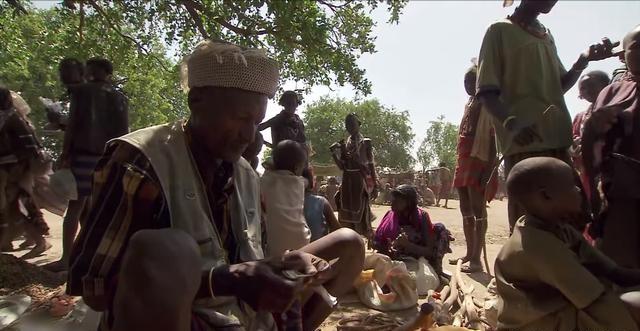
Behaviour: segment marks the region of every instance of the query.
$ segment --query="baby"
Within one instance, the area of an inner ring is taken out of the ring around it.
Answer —
[[[518,162],[509,173],[507,184],[509,197],[519,203],[525,211],[525,216],[520,218],[514,228],[513,233],[501,250],[495,264],[497,287],[502,303],[499,307],[498,330],[637,330],[640,313],[640,292],[628,292],[615,290],[610,284],[615,284],[621,288],[640,285],[640,270],[621,268],[595,248],[588,244],[583,237],[572,225],[581,216],[581,191],[575,185],[572,168],[561,160],[545,157],[535,157]]]
[[[261,180],[261,190],[264,201],[266,213],[267,257],[280,256],[288,250],[293,250],[301,248],[310,242],[311,233],[303,214],[306,180],[301,176],[307,162],[307,154],[303,145],[291,140],[283,140],[274,147],[273,154],[273,168],[266,171]]]

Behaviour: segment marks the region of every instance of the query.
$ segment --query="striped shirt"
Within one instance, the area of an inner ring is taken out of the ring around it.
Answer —
[[[133,234],[142,229],[156,229],[167,228],[171,226],[169,210],[159,182],[148,159],[136,148],[126,143],[116,142],[108,146],[104,156],[97,165],[94,175],[94,184],[90,203],[83,213],[81,230],[75,242],[71,255],[67,289],[68,294],[93,298],[95,302],[102,302],[107,305],[104,313],[101,330],[109,330],[112,324],[111,305],[117,284],[119,268],[129,240]],[[215,225],[221,235],[231,262],[235,262],[235,239],[229,230],[228,198],[233,190],[232,183],[233,164],[218,160],[217,162],[204,162],[198,166],[206,187]],[[191,150],[196,160],[201,152],[192,146]]]

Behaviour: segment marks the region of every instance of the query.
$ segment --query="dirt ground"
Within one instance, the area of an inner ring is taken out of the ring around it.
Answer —
[[[493,266],[497,254],[502,244],[508,237],[507,205],[506,201],[492,201],[488,210],[489,226],[487,236],[487,249],[490,266]],[[452,247],[453,253],[445,257],[445,261],[452,257],[458,257],[464,255],[466,249],[462,227],[462,221],[458,208],[459,204],[457,200],[450,200],[448,209],[440,207],[426,207],[434,223],[441,222],[451,231],[455,238]],[[51,229],[49,240],[53,247],[42,256],[29,260],[29,262],[38,265],[46,264],[59,258],[61,254],[61,244],[62,222],[60,217],[45,212],[45,217]],[[322,326],[321,330],[335,330],[335,325],[341,318],[362,313],[375,313],[359,303],[356,295],[349,295],[340,299],[339,307]],[[485,287],[492,277],[483,272],[469,275],[468,281],[475,285],[477,296],[482,297],[487,293]],[[385,206],[373,205],[373,212],[377,217],[374,227],[378,224],[389,207]],[[391,313],[390,315],[404,319],[414,314],[415,310],[404,311]],[[452,272],[454,267],[446,264],[444,269]],[[27,251],[19,251],[12,254],[19,257]],[[18,246],[21,241],[14,241],[14,247]]]

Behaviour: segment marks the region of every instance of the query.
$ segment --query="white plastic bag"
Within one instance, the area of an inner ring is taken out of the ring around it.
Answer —
[[[424,257],[420,257],[418,261],[418,269],[416,273],[416,283],[417,291],[418,295],[423,296],[427,295],[429,290],[436,290],[440,284],[439,276],[435,270],[428,262]]]
[[[392,261],[388,256],[376,253],[366,255],[364,266],[364,270],[369,270],[362,273],[369,275],[356,283],[356,288],[360,301],[368,307],[382,311],[394,311],[407,309],[413,307],[417,304],[418,298],[415,279],[408,271],[406,265],[400,261]],[[380,289],[386,285],[390,289],[389,293],[385,293]],[[373,270],[372,276],[370,270]]]

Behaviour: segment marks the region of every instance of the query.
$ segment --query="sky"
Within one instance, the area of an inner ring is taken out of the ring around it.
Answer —
[[[470,65],[471,58],[477,57],[486,28],[493,22],[512,13],[518,2],[509,8],[502,8],[502,1],[413,1],[409,2],[403,11],[398,24],[386,24],[388,16],[384,5],[372,13],[374,20],[378,22],[373,32],[376,37],[377,53],[364,55],[358,60],[358,64],[366,70],[366,77],[373,83],[372,94],[367,98],[377,98],[385,105],[409,112],[413,130],[416,135],[414,151],[422,140],[429,122],[444,114],[446,120],[458,124],[461,119],[467,98],[463,85],[463,75]],[[540,16],[540,21],[551,30],[556,42],[560,57],[565,67],[570,68],[580,55],[589,45],[607,37],[614,41],[621,40],[628,31],[640,22],[640,1],[582,1],[560,0],[550,14]],[[305,97],[305,102],[300,109],[303,114],[307,105],[325,95],[350,99],[357,95],[350,86],[315,86]],[[588,104],[578,98],[577,85],[565,95],[566,102],[572,115],[584,110]],[[592,70],[602,70],[609,73],[622,64],[616,58],[591,63],[585,72]],[[270,118],[279,112],[281,108],[274,102],[270,102],[266,117]],[[59,1],[33,1],[37,7],[48,8]],[[283,82],[283,89],[302,88],[303,84],[294,82]],[[270,132],[264,131],[264,137],[270,137]]]

